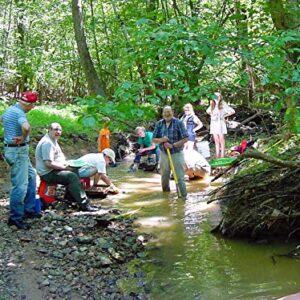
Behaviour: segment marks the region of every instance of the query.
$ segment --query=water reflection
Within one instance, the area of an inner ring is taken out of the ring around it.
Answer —
[[[156,300],[180,299],[187,300],[192,299],[211,300],[252,299],[263,300],[276,299],[284,295],[298,292],[300,285],[300,261],[280,259],[275,266],[270,257],[275,253],[283,253],[292,247],[284,245],[260,245],[250,244],[244,241],[237,241],[227,240],[210,234],[210,229],[218,223],[220,216],[217,203],[206,205],[206,196],[210,189],[207,183],[195,181],[188,183],[189,196],[185,203],[177,198],[175,185],[172,181],[171,193],[161,193],[160,178],[158,174],[139,172],[134,174],[126,172],[127,167],[123,167],[111,176],[116,179],[118,185],[124,192],[111,200],[126,210],[135,211],[138,218],[136,223],[140,232],[152,233],[153,239],[148,243],[149,255],[144,263],[143,269],[147,275],[147,280],[151,287],[151,299]]]
[[[203,207],[205,210],[206,204],[206,200],[205,196],[206,192],[200,192],[196,194],[190,194],[187,199],[184,205],[184,217],[183,221],[187,235],[191,236],[202,233],[201,232],[201,228],[199,225],[205,218],[207,212],[203,211]]]

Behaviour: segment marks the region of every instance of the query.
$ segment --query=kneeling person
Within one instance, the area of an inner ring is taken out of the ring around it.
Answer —
[[[189,176],[189,179],[199,178],[203,178],[210,175],[211,171],[211,168],[208,162],[200,153],[195,150],[184,150],[183,153],[184,153],[185,169],[185,174]]]
[[[117,192],[118,190],[107,175],[106,172],[106,166],[110,164],[110,163],[115,164],[115,153],[111,148],[106,148],[100,153],[93,153],[87,154],[79,158],[79,160],[87,164],[77,170],[80,178],[95,176],[93,185],[96,187],[100,179],[109,186],[105,191],[111,190],[109,191]]]
[[[95,209],[90,206],[88,199],[81,185],[80,180],[77,174],[67,169],[68,168],[65,160],[65,156],[62,151],[58,143],[58,139],[61,137],[62,129],[59,123],[53,123],[48,127],[48,132],[39,142],[36,148],[35,154],[36,162],[36,166],[37,172],[42,180],[50,184],[61,184],[67,186],[67,191],[76,202],[80,210],[87,211],[94,211]]]
[[[143,127],[136,127],[135,132],[138,137],[139,137],[137,143],[138,143],[140,147],[137,152],[135,157],[134,162],[130,167],[129,171],[135,171],[138,169],[141,159],[142,156],[155,154],[156,164],[158,164],[160,156],[160,151],[158,145],[157,146],[154,142],[153,144],[153,133],[149,131],[148,131]]]

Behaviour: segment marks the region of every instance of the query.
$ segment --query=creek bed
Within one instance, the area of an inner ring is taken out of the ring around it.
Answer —
[[[159,175],[141,171],[134,173],[127,173],[128,163],[124,162],[118,167],[109,171],[123,192],[112,200],[121,208],[137,216],[136,224],[139,232],[151,234],[151,238],[147,245],[148,251],[147,257],[140,262],[145,275],[146,289],[152,299],[213,299],[225,300],[234,299],[274,299],[300,291],[300,260],[285,258],[276,258],[276,264],[272,259],[273,254],[285,253],[292,249],[295,245],[280,243],[269,244],[264,241],[255,244],[244,241],[225,239],[219,236],[211,235],[210,230],[219,222],[220,214],[218,204],[214,203],[207,205],[206,195],[212,188],[207,183],[199,181],[192,181],[188,183],[189,198],[185,202],[176,199],[175,186],[173,181],[170,194],[161,192]],[[132,284],[128,285],[132,288]]]

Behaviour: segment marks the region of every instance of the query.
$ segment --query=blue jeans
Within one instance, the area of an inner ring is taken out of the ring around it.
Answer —
[[[158,164],[160,157],[160,150],[157,146],[155,149],[148,151],[145,152],[141,154],[139,153],[136,154],[134,161],[134,163],[139,163],[141,159],[142,156],[154,154],[156,155],[156,161]]]
[[[97,174],[97,169],[95,167],[91,166],[84,166],[80,168],[79,167],[78,173],[80,178],[91,177]]]
[[[21,147],[4,147],[4,157],[6,161],[10,166],[11,187],[10,198],[10,217],[12,220],[21,221],[25,213],[30,213],[35,212],[36,181],[36,173],[30,161],[29,156],[29,146],[28,145]]]
[[[171,154],[172,159],[178,180],[178,186],[182,197],[186,197],[187,195],[185,180],[184,163],[185,165],[184,158],[182,150],[181,152],[178,152]],[[161,154],[160,162],[160,166],[161,180],[162,190],[167,192],[170,191],[170,177],[171,169],[170,164],[167,153],[166,153],[162,151]]]

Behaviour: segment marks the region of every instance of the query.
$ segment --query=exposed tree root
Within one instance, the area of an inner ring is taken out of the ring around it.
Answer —
[[[221,204],[223,208],[223,217],[220,223],[213,231],[232,238],[247,238],[258,239],[267,237],[288,239],[300,237],[300,168],[299,161],[285,160],[280,160],[264,154],[263,155],[251,152],[247,157],[254,157],[275,163],[277,166],[272,165],[265,170],[243,176],[233,178],[223,186],[211,193],[212,199],[209,201],[222,200]],[[297,155],[292,158],[297,158]]]

